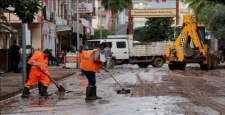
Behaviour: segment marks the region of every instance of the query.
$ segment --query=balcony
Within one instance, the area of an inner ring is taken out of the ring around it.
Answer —
[[[67,20],[63,19],[59,16],[57,16],[56,25],[67,25]]]

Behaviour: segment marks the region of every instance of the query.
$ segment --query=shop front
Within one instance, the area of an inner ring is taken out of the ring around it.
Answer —
[[[0,71],[4,71],[6,72],[11,70],[11,66],[10,55],[9,48],[11,44],[10,43],[12,35],[13,37],[17,35],[17,30],[2,23],[1,25],[0,23],[0,29],[1,27],[0,34]]]

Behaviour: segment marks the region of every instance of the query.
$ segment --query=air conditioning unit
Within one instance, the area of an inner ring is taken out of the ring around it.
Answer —
[[[56,12],[51,12],[51,17],[50,18],[51,22],[55,22],[57,17],[57,16]]]

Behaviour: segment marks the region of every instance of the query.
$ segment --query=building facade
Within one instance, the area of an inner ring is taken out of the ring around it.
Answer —
[[[27,48],[32,48],[32,51],[42,51],[45,49],[51,49],[53,56],[57,56],[57,55],[62,49],[62,45],[66,43],[67,47],[72,46],[76,51],[80,44],[84,44],[87,39],[91,39],[94,34],[94,29],[92,26],[92,19],[95,14],[94,4],[94,0],[78,0],[78,4],[73,0],[42,0],[41,3],[42,7],[35,16],[35,20],[31,23],[27,24],[26,30],[26,42]],[[4,12],[4,15],[8,20],[10,24],[17,32],[13,37],[11,34],[6,35],[2,35],[0,39],[0,49],[8,49],[12,45],[12,41],[15,40],[19,41],[19,46],[22,47],[22,43],[23,39],[22,34],[22,24],[20,19],[14,14],[10,12]],[[26,53],[32,53],[31,51]],[[76,16],[78,12],[78,17]]]

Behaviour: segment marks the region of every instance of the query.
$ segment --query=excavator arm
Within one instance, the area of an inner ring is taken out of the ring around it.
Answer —
[[[180,62],[184,61],[185,59],[185,57],[194,57],[196,58],[203,55],[205,56],[206,54],[206,52],[203,46],[202,45],[201,40],[198,33],[196,21],[195,23],[193,15],[185,15],[183,18],[183,25],[181,29],[181,31],[179,35],[174,43],[174,47],[176,51],[177,61]],[[191,41],[194,47],[191,48],[190,45]]]

